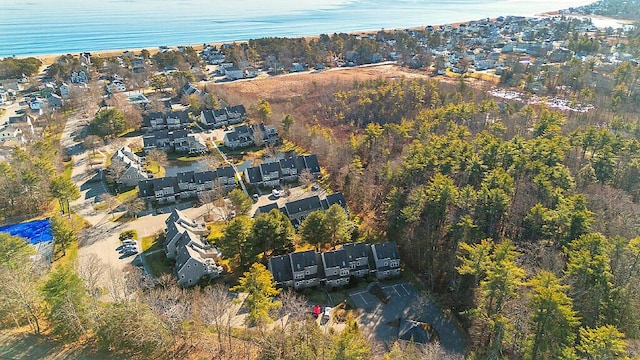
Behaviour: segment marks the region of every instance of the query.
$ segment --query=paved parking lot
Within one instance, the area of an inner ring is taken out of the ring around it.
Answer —
[[[450,320],[436,304],[420,296],[419,292],[411,284],[405,283],[382,285],[385,292],[391,296],[388,304],[382,304],[377,297],[365,290],[359,290],[349,294],[354,305],[364,312],[358,319],[359,324],[366,330],[380,341],[390,344],[396,339],[398,331],[397,320],[403,318],[418,320],[431,324],[439,335],[441,345],[449,352],[464,353],[465,345],[464,337],[454,322]]]

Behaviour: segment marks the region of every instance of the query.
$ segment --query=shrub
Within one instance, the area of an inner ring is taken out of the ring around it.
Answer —
[[[119,240],[122,241],[128,239],[133,239],[137,240],[138,238],[138,234],[136,230],[129,230],[122,232],[119,236]]]

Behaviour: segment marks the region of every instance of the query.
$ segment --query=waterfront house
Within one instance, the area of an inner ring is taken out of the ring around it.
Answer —
[[[239,126],[235,127],[230,131],[225,133],[224,138],[224,144],[227,148],[232,149],[237,149],[249,147],[255,145],[248,126],[244,125]]]

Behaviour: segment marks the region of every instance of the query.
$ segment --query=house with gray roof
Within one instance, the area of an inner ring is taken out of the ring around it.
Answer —
[[[318,260],[316,252],[312,250],[290,253],[290,259],[294,282],[293,286],[295,290],[317,286],[320,284],[320,279],[318,276]]]
[[[217,277],[223,272],[223,268],[215,263],[222,255],[218,249],[208,243],[202,236],[206,228],[205,224],[196,222],[186,216],[178,210],[173,210],[165,222],[167,226],[165,233],[165,252],[168,259],[175,260],[174,272],[180,285],[186,287],[195,285],[204,277],[212,278]]]
[[[111,168],[118,166],[125,167],[123,172],[116,174],[119,176],[115,179],[115,183],[127,186],[136,186],[140,181],[148,179],[148,176],[142,166],[142,160],[136,155],[133,152],[128,146],[124,146],[115,152],[111,159]]]
[[[284,206],[286,214],[295,226],[299,225],[311,212],[322,209],[322,205],[320,199],[316,194],[312,196],[307,198],[296,200],[291,202],[287,202]]]
[[[338,287],[346,285],[349,283],[350,275],[350,268],[347,253],[345,249],[339,249],[321,253],[321,257],[324,274],[324,280],[327,286],[334,287]]]
[[[400,274],[400,257],[397,245],[395,241],[376,244],[371,245],[372,259],[374,266],[375,264],[376,277],[379,279],[384,279],[399,276]]]
[[[362,242],[353,243],[343,244],[341,248],[346,252],[348,262],[349,266],[350,275],[355,277],[362,278],[370,273],[369,258],[371,255],[370,245]]]
[[[293,275],[291,264],[290,254],[283,255],[270,257],[268,263],[268,268],[272,275],[277,288],[282,288],[293,287],[294,284]]]

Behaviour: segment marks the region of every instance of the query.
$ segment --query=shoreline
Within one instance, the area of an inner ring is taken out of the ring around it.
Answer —
[[[529,17],[551,17],[560,16],[580,18],[589,18],[614,23],[630,25],[634,23],[634,20],[624,19],[620,19],[598,15],[566,14],[561,14],[559,10],[555,10],[536,14]],[[130,51],[137,55],[144,49],[148,50],[152,56],[159,51],[159,47],[146,47],[126,48],[105,50],[89,51],[92,55],[96,55],[103,58],[123,55],[124,51]],[[17,56],[15,57],[21,59],[33,57],[41,60],[44,66],[52,65],[60,56],[70,54],[76,56],[82,52],[75,52],[73,53],[57,53]],[[205,44],[219,47],[224,44],[234,43],[239,44],[246,43],[251,40],[239,40],[223,42],[217,42],[193,44],[181,44],[165,45],[174,50],[178,46],[192,47],[197,51],[201,51]],[[380,31],[417,30],[424,30],[427,25],[421,26],[405,27],[388,29],[362,30],[347,32],[347,34],[354,35],[366,35],[375,34]],[[461,21],[449,23],[430,25],[437,29],[447,25],[458,26],[461,24],[467,24],[471,21]],[[297,38],[303,38],[307,41],[320,38],[320,34],[315,35],[288,37],[292,39]],[[489,20],[495,21],[496,17]]]

